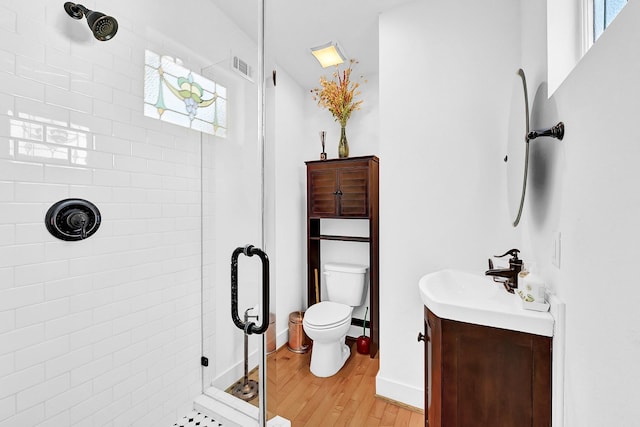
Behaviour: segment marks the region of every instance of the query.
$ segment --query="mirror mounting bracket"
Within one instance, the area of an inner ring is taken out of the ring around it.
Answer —
[[[531,140],[535,139],[539,137],[550,137],[555,138],[559,140],[562,140],[564,136],[564,122],[560,122],[553,127],[546,129],[540,130],[536,130],[532,131],[527,134],[527,142]]]

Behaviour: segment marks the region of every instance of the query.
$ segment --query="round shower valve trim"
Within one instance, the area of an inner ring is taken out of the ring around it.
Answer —
[[[91,202],[81,199],[66,199],[56,203],[50,207],[45,216],[45,223],[48,230],[53,236],[61,240],[70,241],[82,240],[94,234],[99,228],[101,221],[101,214],[97,207]]]

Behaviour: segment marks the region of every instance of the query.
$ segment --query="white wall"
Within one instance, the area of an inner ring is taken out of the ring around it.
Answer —
[[[523,249],[523,259],[535,262],[551,287],[567,305],[566,333],[565,426],[636,425],[635,390],[640,373],[637,361],[640,356],[640,315],[634,303],[640,295],[628,269],[640,255],[635,239],[639,229],[640,202],[635,183],[639,180],[636,116],[640,97],[637,81],[640,3],[631,1],[550,99],[546,98],[546,4],[543,0],[518,4],[510,2],[460,2],[450,5],[428,5],[420,1],[381,16],[381,117],[381,156],[387,167],[382,170],[381,257],[382,263],[381,368],[378,378],[378,393],[421,407],[423,351],[414,338],[422,326],[422,306],[417,297],[416,281],[423,274],[446,266],[481,271],[487,255],[512,245]],[[521,65],[527,71],[533,128],[548,127],[562,120],[567,127],[563,142],[538,140],[532,144],[528,193],[522,225],[511,231],[504,213],[503,170],[499,164],[508,114],[505,110],[510,73]],[[561,231],[561,266],[556,269],[550,259],[553,231]],[[421,191],[417,196],[396,189],[407,183]],[[406,70],[398,66],[401,58],[412,58]],[[502,10],[499,18],[493,11]]]
[[[378,155],[380,138],[379,131],[379,75],[365,75],[366,83],[359,80],[361,95],[357,98],[363,100],[362,108],[353,112],[346,128],[346,132],[350,150],[349,157],[372,155]],[[326,109],[319,107],[313,99],[309,88],[306,92],[304,108],[306,120],[304,145],[309,147],[304,149],[310,154],[308,160],[316,160],[320,158],[321,147],[318,131],[326,130],[326,146],[327,158],[332,159],[338,157],[338,145],[341,130],[340,125]],[[328,79],[332,79],[333,66],[324,70],[318,65],[318,79],[324,75]],[[353,67],[353,76],[359,76],[357,63]]]
[[[640,179],[637,117],[640,88],[637,83],[640,61],[637,51],[640,35],[637,24],[640,17],[640,3],[631,0],[549,100],[542,96],[533,107],[539,123],[549,125],[561,120],[566,124],[565,139],[560,143],[540,143],[532,160],[532,191],[528,201],[527,222],[522,231],[527,235],[548,279],[567,307],[566,335],[565,426],[637,425],[637,381],[640,377],[640,313],[635,303],[640,296],[631,271],[625,267],[634,265],[640,254],[635,238],[639,233],[640,197],[636,184]],[[550,264],[548,248],[555,229],[562,234],[560,270]],[[528,16],[529,25],[544,19],[544,5],[533,8]],[[528,58],[544,56],[544,50],[526,52]]]
[[[3,0],[0,6],[0,340],[0,426],[170,425],[192,405],[192,400],[201,390],[201,330],[200,326],[201,274],[201,134],[142,116],[144,48],[181,58],[194,71],[229,58],[230,45],[211,42],[217,39],[234,40],[236,52],[246,58],[255,52],[255,46],[245,38],[206,0],[158,5],[150,1],[103,3],[95,5],[119,19],[120,29],[113,41],[95,42],[85,23],[67,17],[60,2]],[[52,125],[85,133],[89,141],[86,165],[13,153],[10,120],[24,120],[36,126]],[[94,236],[83,242],[62,242],[47,234],[42,220],[50,204],[67,197],[87,198],[101,209],[104,223]],[[243,142],[239,132],[227,144],[228,150],[256,160],[255,133]],[[192,10],[210,18],[216,25],[184,25],[178,18]],[[208,178],[229,164],[218,158]],[[224,182],[208,192],[221,195]],[[223,255],[226,284],[229,254]],[[222,144],[217,140],[204,137],[204,144]]]
[[[418,407],[423,407],[423,345],[415,340],[418,332],[423,330],[423,306],[420,301],[417,284],[420,276],[446,267],[482,272],[486,269],[488,256],[520,245],[520,237],[511,227],[507,212],[504,158],[508,125],[510,92],[513,76],[519,67],[520,51],[519,4],[511,1],[469,2],[415,2],[381,15],[380,23],[380,181],[381,185],[380,240],[380,305],[380,369],[377,379],[377,393]]]
[[[268,105],[267,144],[268,161],[267,165],[267,226],[269,255],[274,267],[272,288],[275,292],[277,347],[284,345],[288,342],[288,329],[289,313],[304,309],[306,305],[306,216],[306,171],[304,163],[306,156],[304,130],[306,129],[303,109],[305,92],[281,67],[275,66],[277,73],[277,85],[273,88],[270,82],[267,94]]]
[[[568,0],[548,0],[547,5],[546,21],[547,35],[546,57],[548,64],[548,78],[549,94],[553,93],[567,76],[586,50],[582,30],[584,19],[582,15],[587,13],[586,8],[588,2]]]

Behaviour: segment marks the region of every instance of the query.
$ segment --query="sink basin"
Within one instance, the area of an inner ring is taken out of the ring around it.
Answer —
[[[501,328],[551,337],[553,333],[554,320],[550,313],[527,310],[522,308],[519,296],[507,292],[501,283],[494,282],[491,277],[454,270],[442,270],[423,276],[419,282],[420,296],[425,306],[440,318],[459,321],[486,326]]]

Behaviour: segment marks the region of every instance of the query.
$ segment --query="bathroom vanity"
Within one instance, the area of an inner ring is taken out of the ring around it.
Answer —
[[[440,318],[425,307],[425,425],[430,427],[461,426],[517,426],[550,427],[551,421],[551,338],[543,336],[477,325]]]
[[[525,310],[518,304],[518,296],[505,291],[502,286],[487,277],[448,270],[444,270],[422,277],[419,286],[424,306],[424,334],[420,333],[417,340],[424,341],[425,357],[425,425],[430,427],[515,426],[550,427],[552,412],[552,359],[553,317],[548,313]]]

